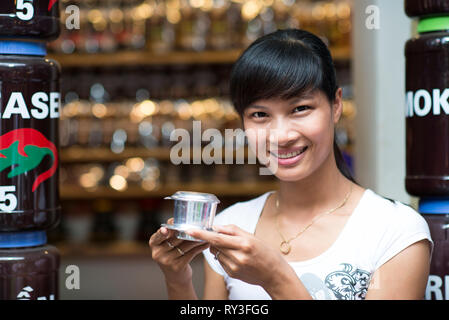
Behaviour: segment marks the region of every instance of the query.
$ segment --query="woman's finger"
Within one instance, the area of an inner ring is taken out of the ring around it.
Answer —
[[[195,248],[204,244],[206,244],[205,242],[191,241],[184,241],[180,244],[176,246],[181,250],[186,253]]]
[[[233,260],[229,257],[222,251],[216,248],[210,251],[214,251],[214,254],[215,258],[220,264],[226,272],[229,275],[233,275],[236,269],[236,265]]]
[[[203,244],[204,244],[204,242],[200,242],[188,241],[175,238],[173,239],[168,239],[164,242],[161,245],[165,247],[165,252],[169,251],[173,251],[178,253],[182,255],[188,252],[194,248]]]
[[[184,255],[179,256],[177,259],[181,261],[186,264],[191,262],[191,260],[200,253],[205,250],[210,246],[209,243],[200,243],[200,245],[198,245],[192,248],[188,251],[184,253]]]
[[[222,254],[229,256],[228,251],[229,253],[229,249],[224,248],[220,248],[213,246],[211,246],[210,249],[211,255],[212,253],[215,257],[219,251],[221,255]]]
[[[174,247],[172,248],[167,245],[166,248],[164,245],[163,253],[161,253],[161,259],[159,259],[159,263],[160,262],[164,265],[168,266],[169,265],[173,265],[177,260],[178,259],[186,255],[187,254],[178,248],[180,247]]]
[[[201,240],[208,242],[213,246],[228,248],[234,249],[238,249],[240,246],[240,238],[236,236],[233,236],[225,234],[198,229],[191,229],[184,231],[189,235]]]
[[[213,230],[220,233],[230,235],[241,236],[246,235],[250,235],[250,234],[237,226],[233,224],[229,225],[219,225],[213,226]]]
[[[174,218],[172,217],[173,218],[169,218],[166,223],[169,224],[173,224],[174,222]]]
[[[167,242],[171,242],[169,243],[174,246],[178,246],[185,242],[190,242],[192,241],[188,241],[181,239],[177,238],[176,235],[177,232],[176,232],[172,235],[174,236],[169,238],[165,241]]]
[[[176,231],[175,230],[171,230],[165,227],[162,227],[150,237],[150,242],[149,240],[150,245],[159,245],[164,241],[169,238],[171,238],[175,236],[176,235]],[[171,218],[167,220],[167,224],[173,224],[174,219],[172,218]]]
[[[166,228],[161,227],[151,236],[149,242],[150,246],[154,246],[159,245],[169,237],[169,230]]]
[[[233,254],[237,251],[236,250],[223,248],[219,248],[211,246],[210,249],[211,254],[213,254],[214,255],[216,260],[219,260],[219,257],[225,257],[225,260],[229,262],[234,260]]]

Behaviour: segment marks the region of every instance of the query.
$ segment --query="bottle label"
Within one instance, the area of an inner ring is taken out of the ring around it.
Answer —
[[[56,294],[52,293],[45,295],[40,296],[35,294],[34,292],[35,290],[30,286],[25,286],[17,295],[16,299],[19,300],[55,300],[55,295]]]
[[[445,274],[430,274],[428,280],[428,284],[427,284],[425,296],[426,300],[449,300],[449,275]]]
[[[16,3],[16,17],[21,20],[26,21],[33,19],[35,12],[33,4],[33,0],[17,0]]]
[[[424,89],[420,89],[416,91],[408,91],[406,94],[406,118],[415,117],[424,117],[430,115],[434,115],[438,116],[443,115],[449,115],[449,88],[442,90],[438,89],[434,89],[430,92]]]
[[[9,97],[6,97],[7,101],[6,106],[0,110],[0,119],[11,119],[11,116],[18,115],[23,119],[45,119],[50,118],[52,119],[59,118],[60,100],[60,92],[52,92],[48,94],[45,92],[36,92],[31,97],[31,102],[28,106],[21,92],[12,92]]]
[[[17,205],[17,197],[15,193],[16,191],[16,187],[14,186],[0,186],[0,211],[9,212],[13,211],[16,209]],[[0,164],[2,159],[0,157]]]
[[[28,21],[32,20],[35,16],[42,15],[48,15],[47,12],[51,12],[58,0],[10,0],[6,1],[4,0],[0,5],[0,16],[9,16],[24,21]]]

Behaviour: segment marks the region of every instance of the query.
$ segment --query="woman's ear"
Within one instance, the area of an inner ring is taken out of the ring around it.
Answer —
[[[335,124],[337,124],[340,118],[343,111],[342,88],[339,88],[336,90],[335,97],[332,108],[334,125]]]

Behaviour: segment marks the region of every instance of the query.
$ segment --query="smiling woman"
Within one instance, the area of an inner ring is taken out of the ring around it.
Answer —
[[[342,113],[342,90],[337,86],[335,71],[330,53],[325,44],[316,36],[303,30],[285,29],[259,38],[245,50],[233,67],[230,86],[232,102],[241,116],[248,140],[249,147],[255,150],[258,158],[269,157],[268,167],[279,180],[279,190],[267,192],[252,200],[237,203],[220,212],[214,221],[215,232],[188,229],[187,234],[206,242],[195,244],[179,240],[167,228],[162,228],[149,239],[154,259],[159,263],[165,275],[170,299],[196,299],[189,262],[204,249],[205,265],[204,299],[334,299],[338,300],[365,299],[422,299],[426,286],[433,243],[425,220],[412,208],[394,200],[390,201],[356,183],[344,161],[335,140],[335,127]],[[181,249],[184,254],[180,256],[176,248]],[[260,145],[265,151],[257,152]]]
[[[252,123],[260,123],[260,117],[265,117],[269,115],[267,111],[279,109],[266,107],[263,102],[269,100],[285,107],[283,111],[294,113],[297,121],[312,113],[313,109],[319,105],[328,105],[330,110],[333,104],[341,104],[341,96],[336,81],[336,74],[331,55],[324,43],[317,37],[306,31],[289,29],[260,38],[253,43],[238,60],[233,69],[230,88],[232,101],[237,112],[242,116],[246,129],[253,128]],[[351,181],[355,182],[338,146],[334,137],[333,144],[333,150],[338,169]],[[285,45],[279,47],[281,42]],[[325,97],[329,101],[323,101]]]

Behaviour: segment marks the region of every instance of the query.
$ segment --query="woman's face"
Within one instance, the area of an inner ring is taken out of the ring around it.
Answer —
[[[243,117],[244,126],[250,148],[255,151],[260,162],[266,164],[268,160],[270,170],[282,181],[295,181],[303,179],[322,166],[333,153],[334,128],[340,117],[342,109],[341,96],[341,89],[338,89],[332,107],[325,94],[321,90],[316,90],[305,95],[288,100],[276,99],[259,100],[253,103],[244,110]]]

